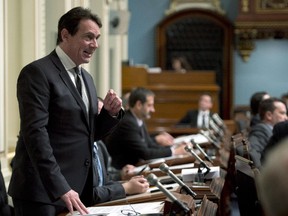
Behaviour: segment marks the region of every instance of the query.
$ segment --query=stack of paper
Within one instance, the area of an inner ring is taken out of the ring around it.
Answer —
[[[195,142],[199,144],[206,143],[210,142],[209,141],[204,135],[200,134],[191,134],[193,135],[180,136],[174,139],[174,144],[178,144],[183,142],[188,143],[193,139],[194,141]]]
[[[136,215],[145,214],[160,213],[162,208],[163,208],[164,202],[148,202],[146,203],[133,204],[121,205],[109,206],[101,207],[90,207],[88,208],[89,214],[85,215],[88,216],[110,216],[129,215],[135,215],[136,211],[138,214]],[[68,214],[65,216],[78,216],[80,215],[78,211],[76,211],[72,214]]]

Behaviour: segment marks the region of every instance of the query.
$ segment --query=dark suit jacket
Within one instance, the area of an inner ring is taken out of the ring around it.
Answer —
[[[88,115],[85,109],[85,105],[55,51],[54,51],[47,56],[31,63],[23,68],[18,78],[17,89],[17,95],[19,106],[21,121],[19,139],[16,147],[15,156],[13,164],[13,170],[8,192],[13,198],[36,201],[46,203],[65,205],[62,201],[54,203],[59,200],[60,196],[72,189],[81,194],[87,180],[88,172],[92,173],[92,154],[93,142],[102,138],[102,136],[108,133],[112,126],[117,124],[119,120],[111,117],[104,108],[98,116],[97,95],[96,90],[91,75],[82,69],[83,78],[86,86],[88,95],[90,102],[90,111]],[[89,185],[92,193],[87,195],[92,202],[93,194],[92,189],[93,187],[91,179]]]
[[[199,110],[189,110],[183,118],[181,119],[180,120],[177,124],[177,126],[181,126],[190,125],[188,126],[192,127],[196,128],[197,126],[197,122],[198,118]],[[209,117],[210,115],[210,119],[212,117],[212,113],[210,111]]]
[[[125,191],[121,183],[117,181],[114,181],[110,180],[107,170],[108,166],[109,158],[109,154],[105,145],[102,141],[97,141],[98,147],[98,154],[100,158],[101,164],[103,171],[104,182],[103,186],[95,187],[94,188],[94,204],[101,203],[126,197]]]
[[[120,169],[127,164],[135,165],[142,160],[146,160],[171,156],[172,153],[170,147],[166,147],[160,146],[152,140],[148,133],[144,122],[144,134],[142,133],[141,129],[138,125],[137,121],[130,110],[128,110],[123,118],[115,129],[108,137],[105,142],[108,150],[112,158],[112,166],[118,169]]]
[[[2,172],[1,171],[1,161],[0,163],[0,215],[3,216],[9,216],[11,215],[10,208],[8,204],[8,199],[5,183]]]
[[[261,157],[263,153],[264,149],[267,145],[271,136],[272,136],[272,128],[268,125],[264,123],[261,122],[252,127],[250,132],[249,133],[248,138],[250,145],[249,153],[250,153],[251,158],[253,161],[256,167],[259,168],[261,167]]]
[[[262,164],[265,160],[265,158],[268,152],[272,150],[271,149],[275,148],[281,141],[288,137],[288,121],[283,121],[285,122],[280,122],[275,125],[274,125],[273,129],[273,133],[269,141],[267,146],[265,148],[263,152],[261,160],[262,160]]]

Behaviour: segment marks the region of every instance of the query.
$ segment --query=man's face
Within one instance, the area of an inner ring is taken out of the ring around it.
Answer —
[[[146,97],[146,101],[143,105],[139,100],[139,113],[138,111],[139,116],[138,116],[139,118],[145,120],[143,119],[147,119],[151,118],[151,113],[155,112],[154,103],[154,96],[148,96]]]
[[[98,47],[98,41],[97,41],[100,36],[100,30],[99,26],[93,21],[88,19],[86,20],[82,20],[79,24],[79,28],[77,32],[74,36],[71,36],[66,29],[62,29],[62,35],[64,50],[66,53],[73,61],[76,65],[80,65],[84,63],[88,63],[90,60],[93,54]]]
[[[279,102],[274,102],[274,104],[276,108],[273,113],[272,113],[270,118],[271,118],[272,125],[274,125],[278,123],[279,122],[281,122],[287,120],[287,111],[286,107],[283,103]]]
[[[199,109],[203,111],[206,111],[211,109],[213,104],[212,105],[212,100],[210,96],[208,95],[202,95],[199,101]]]

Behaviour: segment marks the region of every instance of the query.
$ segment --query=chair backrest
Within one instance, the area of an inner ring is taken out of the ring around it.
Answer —
[[[260,215],[258,216],[264,215],[264,212],[260,202],[258,198],[257,188],[255,178],[255,174],[259,173],[259,169],[257,172],[257,170],[253,165],[253,161],[247,159],[238,155],[235,156],[236,160],[236,166],[235,164],[236,172],[236,193],[238,201],[239,210],[241,215]]]

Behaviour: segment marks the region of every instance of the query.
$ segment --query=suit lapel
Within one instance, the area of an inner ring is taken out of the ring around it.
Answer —
[[[52,60],[59,70],[59,75],[77,102],[81,108],[83,113],[85,117],[86,123],[88,128],[90,128],[89,125],[89,120],[85,105],[80,95],[79,94],[66,70],[62,64],[60,60],[55,51],[51,54]],[[89,95],[90,95],[88,86],[87,89],[87,94],[90,101],[90,99]]]

